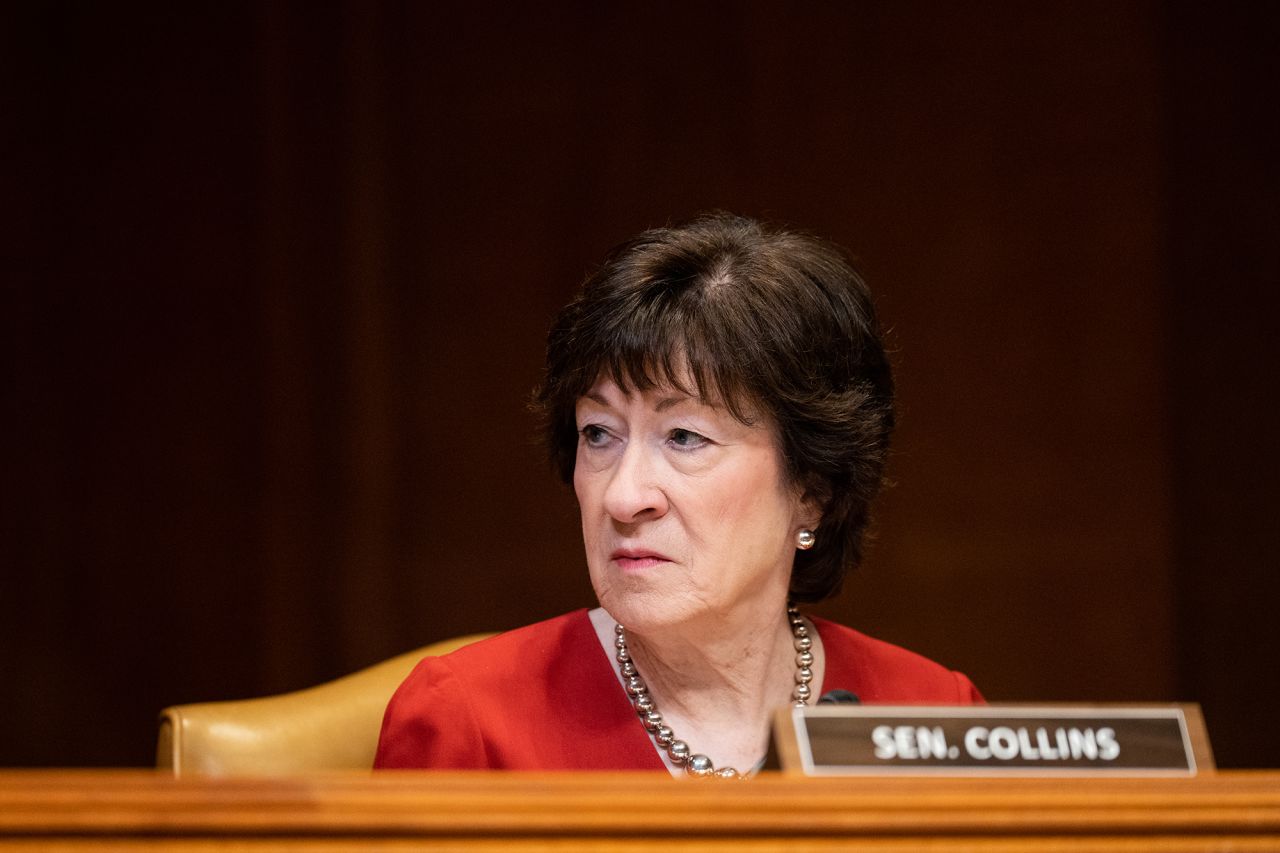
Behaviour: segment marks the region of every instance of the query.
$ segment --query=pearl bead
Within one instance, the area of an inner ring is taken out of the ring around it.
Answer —
[[[814,662],[814,657],[811,651],[803,651],[798,654],[796,658],[796,663],[798,667],[811,667]]]
[[[735,779],[740,778],[737,770],[731,767],[726,767],[715,770],[714,774],[716,778],[725,779]]]
[[[674,734],[671,728],[665,725],[660,725],[654,733],[654,738],[658,744],[665,747],[671,744],[674,739]]]
[[[707,756],[700,754],[695,754],[688,758],[686,771],[691,775],[698,777],[707,777],[713,774],[715,769],[711,761]]]
[[[661,714],[655,710],[647,712],[642,719],[642,721],[646,729],[651,732],[656,732],[663,722],[663,718]]]
[[[690,755],[690,750],[687,744],[681,740],[673,740],[667,748],[668,755],[676,765],[683,765],[688,759]]]

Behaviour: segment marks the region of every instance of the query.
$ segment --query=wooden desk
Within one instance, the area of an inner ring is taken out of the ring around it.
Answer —
[[[1280,772],[1230,772],[1188,780],[979,780],[886,779],[809,780],[778,777],[726,784],[677,781],[649,774],[575,774],[385,773],[268,780],[176,780],[147,771],[0,771],[0,849],[55,851],[106,850],[252,851],[507,850],[722,851],[955,850],[1126,851],[1280,850]]]

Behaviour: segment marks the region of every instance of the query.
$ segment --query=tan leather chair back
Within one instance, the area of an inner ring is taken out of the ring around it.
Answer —
[[[396,688],[423,657],[441,655],[491,635],[475,634],[432,644],[319,686],[280,695],[240,701],[226,701],[172,706],[161,712],[156,767],[171,770],[176,775],[239,776],[287,775],[322,770],[371,768],[385,708]]]

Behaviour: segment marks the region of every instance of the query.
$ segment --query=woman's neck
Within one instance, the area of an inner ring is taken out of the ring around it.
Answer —
[[[796,669],[794,639],[784,607],[779,606],[742,615],[740,611],[732,621],[708,617],[688,625],[668,626],[645,634],[628,627],[626,637],[631,656],[666,724],[697,753],[708,755],[717,767],[732,766],[745,773],[765,754],[772,711],[790,703]],[[598,635],[603,627],[609,633],[606,648],[613,658],[612,618],[602,610],[592,612]],[[814,689],[821,683],[821,644],[811,626],[815,654]]]

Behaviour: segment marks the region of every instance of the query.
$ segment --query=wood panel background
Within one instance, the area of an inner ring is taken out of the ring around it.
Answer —
[[[1276,479],[1276,23],[1268,5],[858,3],[815,8],[751,2],[658,5],[222,4],[197,8],[58,3],[3,10],[5,211],[3,473],[0,477],[0,676],[6,686],[0,765],[140,765],[150,762],[157,710],[165,704],[256,695],[309,685],[446,635],[507,628],[591,603],[571,495],[549,475],[525,411],[550,317],[612,244],[643,228],[716,207],[774,218],[835,238],[861,257],[891,331],[901,393],[901,428],[870,560],[824,613],[967,671],[993,700],[1200,700],[1223,766],[1280,766],[1280,732],[1264,726],[1280,696],[1280,584],[1273,550]]]

